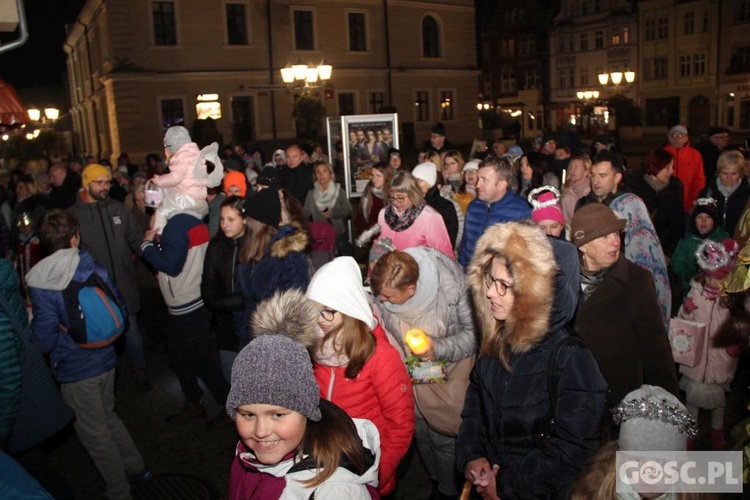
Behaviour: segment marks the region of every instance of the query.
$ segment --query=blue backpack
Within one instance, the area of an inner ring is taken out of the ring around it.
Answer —
[[[122,311],[118,305],[114,294],[108,285],[95,271],[83,282],[71,281],[63,291],[63,298],[68,317],[68,325],[61,325],[79,346],[86,349],[105,347],[115,342],[125,329],[125,322]]]

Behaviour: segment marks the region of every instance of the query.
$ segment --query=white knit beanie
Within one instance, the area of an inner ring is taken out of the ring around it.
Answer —
[[[307,288],[306,296],[312,300],[348,316],[361,320],[372,329],[377,325],[363,286],[361,270],[353,257],[345,256],[336,258],[332,261],[322,266],[313,276]]]
[[[437,178],[437,168],[435,164],[430,162],[424,162],[416,166],[412,172],[412,174],[415,178],[420,179],[424,181],[431,187],[435,185]]]
[[[620,424],[619,447],[620,451],[685,451],[687,439],[697,437],[697,427],[695,421],[677,397],[658,386],[642,385],[639,389],[632,391],[623,398],[622,402],[612,409],[614,422]]]

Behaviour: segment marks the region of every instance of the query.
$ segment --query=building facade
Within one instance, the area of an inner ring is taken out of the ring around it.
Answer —
[[[115,2],[88,0],[65,42],[76,146],[78,150],[100,157],[128,152],[137,162],[149,153],[161,151],[164,129],[179,123],[190,129],[198,118],[213,117],[225,143],[294,139],[296,132],[291,110],[301,91],[284,87],[279,69],[299,61],[315,66],[324,60],[334,68],[331,80],[318,91],[329,116],[397,111],[404,140],[420,143],[428,138],[432,123],[442,120],[453,143],[469,143],[476,133],[476,44],[473,0],[431,1],[403,0],[232,0],[228,1],[186,0],[119,0]]]
[[[550,22],[553,15],[549,9],[549,2],[537,1],[510,0],[503,2],[496,2],[485,7],[485,16],[479,20],[481,28],[481,62],[482,74],[478,107],[484,118],[489,114],[496,114],[498,125],[517,120],[521,125],[521,136],[528,138],[540,134],[545,127],[546,111],[549,100],[549,59],[548,42]]]
[[[639,3],[639,41],[642,53],[639,68],[640,96],[645,114],[646,130],[663,131],[670,126],[679,123],[686,125],[693,134],[705,134],[711,125],[717,123],[719,71],[719,48],[723,43],[723,34],[720,30],[720,10],[723,3],[726,7],[733,2],[720,2],[709,0],[684,1],[666,0],[647,0]]]
[[[632,100],[637,94],[637,85],[623,80],[616,86],[610,82],[606,85],[601,84],[598,77],[601,73],[622,72],[636,69],[638,62],[637,28],[638,24],[637,14],[631,2],[624,0],[562,0],[560,11],[555,19],[549,42],[551,55],[550,71],[551,105],[549,120],[554,130],[573,125],[583,134],[592,136],[612,128],[615,117],[610,116],[608,100],[618,94]],[[579,95],[580,91],[584,93],[583,99]]]
[[[722,3],[720,11],[720,30],[722,42],[716,47],[719,71],[719,81],[716,111],[717,115],[716,122],[735,130],[750,131],[750,0],[736,0],[730,3]]]

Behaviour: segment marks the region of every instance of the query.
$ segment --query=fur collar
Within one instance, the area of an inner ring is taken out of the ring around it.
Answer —
[[[309,348],[315,347],[318,336],[316,332],[319,309],[315,303],[307,298],[303,292],[298,289],[294,288],[289,290],[276,293],[258,305],[252,317],[252,330],[254,335],[275,334],[287,336]]]
[[[508,353],[517,355],[527,352],[543,339],[548,331],[554,296],[554,279],[557,268],[552,246],[545,234],[535,226],[527,223],[513,222],[494,225],[487,229],[479,240],[467,273],[474,301],[478,324],[482,331],[482,354],[499,359],[507,364]],[[509,318],[500,326],[492,316],[483,279],[484,274],[494,256],[500,256],[507,259],[514,284],[515,302]]]
[[[283,258],[292,253],[297,252],[304,252],[308,244],[309,240],[308,235],[298,223],[292,222],[290,225],[279,227],[279,233],[274,241],[272,241],[270,251],[270,256],[276,258]]]

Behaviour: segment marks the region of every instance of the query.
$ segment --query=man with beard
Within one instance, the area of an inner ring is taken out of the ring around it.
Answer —
[[[136,274],[132,253],[141,254],[140,246],[143,235],[126,205],[109,197],[112,175],[108,168],[99,164],[90,164],[82,172],[82,189],[78,198],[70,211],[79,219],[80,227],[81,247],[93,255],[94,260],[106,266],[108,273],[125,300],[128,312],[128,327],[125,333],[126,346],[125,351],[128,364],[134,371],[136,384],[139,390],[145,392],[151,389],[145,367],[142,336],[137,324],[137,314],[140,308]]]

